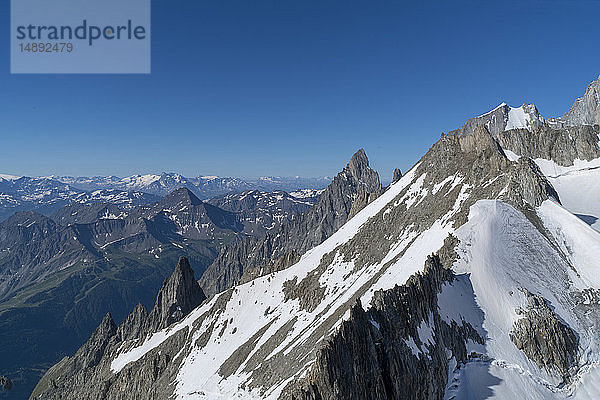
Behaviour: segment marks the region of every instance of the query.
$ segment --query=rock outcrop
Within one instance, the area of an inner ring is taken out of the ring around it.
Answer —
[[[205,300],[206,297],[194,277],[194,273],[187,259],[181,256],[176,266],[174,273],[165,281],[157,296],[156,304],[150,314],[148,325],[151,331],[157,331],[170,325],[180,320],[191,311]]]
[[[573,165],[574,159],[587,160],[592,160],[600,157],[600,149],[599,143],[600,125],[592,126],[588,125],[580,126],[568,126],[561,128],[545,125],[533,131],[519,129],[498,133],[497,139],[502,148],[509,150],[518,155],[536,159],[540,158],[555,161],[558,165],[567,166]]]
[[[573,330],[567,325],[561,321],[542,296],[525,291],[529,306],[528,311],[517,310],[523,317],[516,322],[510,336],[513,343],[541,368],[551,371],[557,371],[567,383],[577,366],[578,340]]]
[[[268,233],[264,238],[245,238],[226,248],[209,267],[201,277],[200,282],[206,294],[210,296],[229,288],[239,282],[244,274],[249,274],[254,277],[262,275],[273,261],[292,251],[301,254],[321,243],[338,229],[353,215],[383,190],[377,172],[371,169],[365,151],[361,149],[354,154],[346,167],[335,178],[319,197],[316,204],[307,211],[281,226],[277,231]],[[354,204],[361,190],[364,194],[355,206]]]
[[[11,380],[8,377],[4,376],[0,376],[0,385],[3,389],[8,390],[12,390],[13,384]]]
[[[458,362],[467,362],[466,341],[470,340],[483,344],[483,339],[471,325],[465,322],[460,326],[453,322],[451,326],[439,316],[437,298],[443,284],[452,282],[454,275],[450,270],[443,268],[438,256],[428,258],[423,273],[412,276],[405,285],[386,291],[378,291],[373,299],[372,307],[365,311],[359,300],[350,312],[350,317],[319,351],[312,367],[307,376],[288,385],[279,399],[292,400],[343,399],[443,399],[448,373],[448,357],[455,357]],[[417,330],[422,324],[430,326],[436,338],[435,342],[422,343]],[[415,355],[407,343],[413,337],[417,345],[426,350],[426,354]]]
[[[394,171],[391,184],[395,183],[401,179],[403,175],[400,169],[396,168]]]
[[[483,115],[468,119],[464,126],[459,129],[450,132],[449,134],[463,136],[472,134],[478,126],[485,126],[492,135],[496,135],[506,130],[514,129],[516,127],[525,129],[534,130],[539,126],[543,125],[544,121],[534,104],[524,104],[520,107],[516,108],[511,107],[504,102],[491,111]]]

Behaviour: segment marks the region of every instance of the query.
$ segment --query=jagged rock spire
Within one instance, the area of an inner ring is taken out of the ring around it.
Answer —
[[[354,177],[355,177],[362,186],[365,191],[371,193],[380,191],[382,187],[377,172],[370,168],[367,156],[363,148],[361,148],[352,156],[348,164],[344,170],[350,173]]]
[[[392,180],[392,184],[395,183],[401,179],[403,175],[400,169],[396,168],[394,171]]]
[[[290,221],[281,225],[278,230],[261,239],[247,238],[225,249],[199,279],[204,290],[210,295],[220,292],[238,283],[244,273],[254,278],[273,270],[276,265],[278,270],[291,265],[274,261],[282,257],[289,260],[295,259],[285,255],[292,251],[302,254],[321,243],[335,232],[355,214],[382,192],[382,186],[377,172],[370,168],[365,151],[361,148],[352,157],[344,169],[335,176],[331,183],[321,194],[316,204],[304,213]]]
[[[151,329],[158,330],[180,320],[207,298],[194,277],[194,273],[187,258],[181,257],[178,262],[172,275],[166,279],[157,296],[156,303],[149,316],[149,324]]]
[[[107,313],[98,327],[87,342],[79,349],[76,355],[76,358],[79,362],[79,368],[91,368],[98,364],[104,355],[104,351],[110,340],[116,333],[117,327],[110,313]]]

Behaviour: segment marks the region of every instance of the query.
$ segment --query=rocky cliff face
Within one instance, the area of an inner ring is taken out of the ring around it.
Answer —
[[[577,99],[568,112],[563,115],[564,116],[555,122],[561,125],[573,126],[584,125],[600,125],[600,75],[597,80],[591,83],[588,87],[583,97]]]
[[[542,159],[551,160],[562,166],[571,166],[576,159],[583,160],[591,160],[600,157],[599,137],[600,133],[600,126],[570,126],[559,128],[544,125],[533,131],[521,129],[502,132],[497,135],[497,140],[502,147],[518,155],[529,157],[533,159]]]
[[[178,262],[174,273],[166,280],[158,294],[156,304],[149,316],[148,325],[151,331],[156,331],[166,327],[180,320],[206,299],[202,290],[194,278],[194,273],[187,259],[182,257]]]
[[[262,275],[265,267],[272,265],[273,261],[292,251],[301,254],[324,241],[347,221],[350,215],[357,212],[383,190],[377,173],[370,168],[365,151],[362,149],[353,155],[347,166],[336,176],[331,184],[321,194],[316,204],[304,213],[285,223],[277,230],[260,239],[246,238],[226,248],[201,277],[200,282],[207,295],[213,295],[233,286],[241,280],[244,273],[256,277]]]

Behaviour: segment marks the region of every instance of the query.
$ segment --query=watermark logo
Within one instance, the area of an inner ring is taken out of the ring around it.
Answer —
[[[150,0],[11,0],[11,73],[150,73],[151,57]]]

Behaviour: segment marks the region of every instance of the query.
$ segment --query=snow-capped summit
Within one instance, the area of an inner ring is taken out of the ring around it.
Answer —
[[[539,126],[543,125],[544,119],[540,115],[536,107],[533,103],[529,104],[524,103],[522,106],[516,108],[512,107],[509,107],[508,116],[504,130],[521,129],[527,129],[532,131]]]
[[[17,176],[5,174],[0,174],[0,181],[3,180],[9,180],[7,181],[17,180],[21,178],[21,176]]]
[[[485,125],[489,132],[495,135],[505,131],[517,129],[525,129],[532,131],[543,125],[545,121],[534,104],[524,104],[519,107],[512,107],[503,102],[495,108],[488,112],[479,116],[469,119],[462,128],[450,133],[463,135],[472,134],[477,126],[481,125]]]

